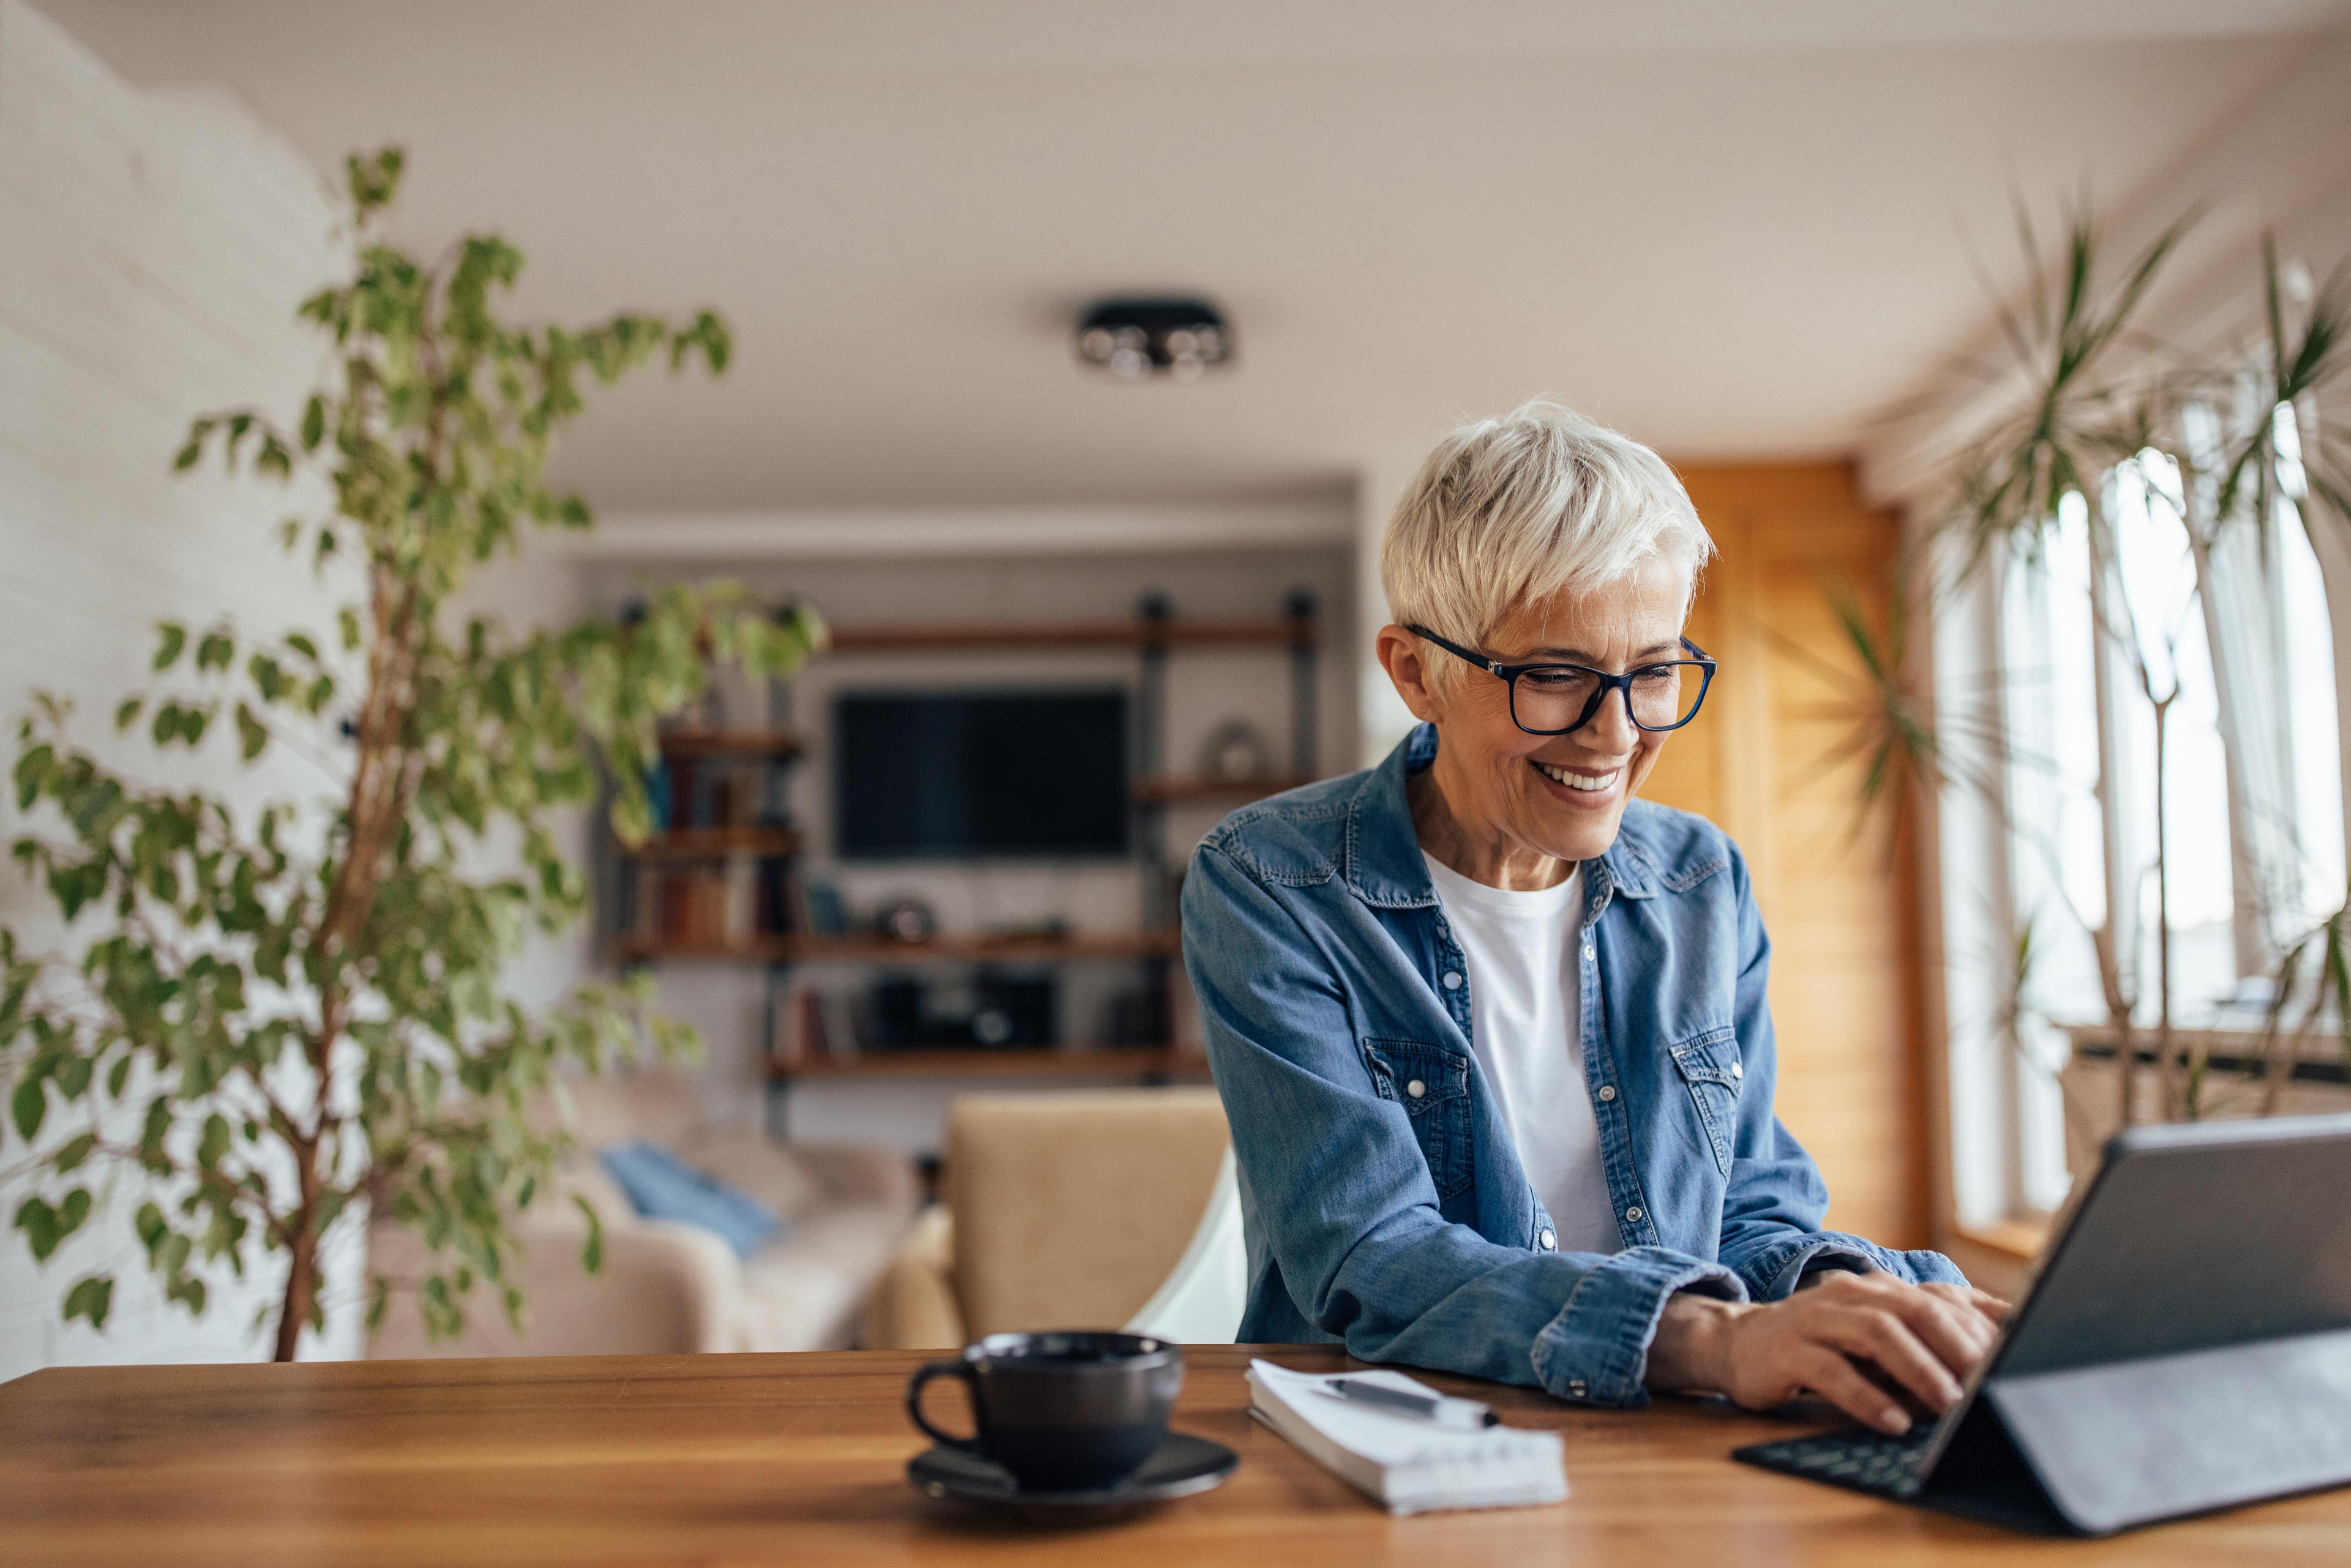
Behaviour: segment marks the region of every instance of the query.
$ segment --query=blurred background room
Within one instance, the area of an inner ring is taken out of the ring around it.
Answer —
[[[1232,1336],[1241,1297],[1230,1157],[1181,962],[1174,901],[1192,846],[1228,811],[1384,757],[1410,723],[1374,662],[1380,529],[1428,444],[1455,423],[1551,395],[1663,452],[1719,544],[1690,622],[1722,676],[1646,792],[1717,821],[1745,850],[1773,944],[1781,1116],[1820,1162],[1838,1228],[1947,1252],[1993,1289],[2012,1288],[2100,1142],[2119,1124],[2351,1107],[2344,769],[2351,750],[2351,11],[2340,0],[1447,4],[733,3],[729,0],[0,0],[0,706],[8,720],[0,891],[0,1379],[60,1363],[948,1345],[993,1329],[1135,1324],[1184,1340]]]

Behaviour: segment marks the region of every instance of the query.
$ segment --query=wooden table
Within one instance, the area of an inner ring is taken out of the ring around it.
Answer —
[[[1564,1433],[1573,1499],[1549,1508],[1391,1519],[1246,1416],[1245,1347],[1191,1349],[1178,1425],[1238,1448],[1242,1468],[1221,1490],[1097,1529],[1036,1529],[975,1516],[917,1496],[902,1473],[921,1442],[900,1413],[901,1388],[921,1354],[906,1353],[50,1369],[0,1385],[0,1563],[362,1565],[683,1563],[1231,1563],[1270,1568],[1387,1563],[1734,1565],[2001,1563],[2229,1564],[2351,1562],[2351,1492],[2323,1494],[2095,1542],[2034,1540],[1735,1465],[1729,1449],[1791,1427],[1697,1401],[1668,1401],[1643,1413],[1581,1411],[1524,1391],[1432,1377],[1497,1402],[1511,1422]],[[1293,1367],[1337,1370],[1344,1358],[1324,1348],[1265,1353]]]

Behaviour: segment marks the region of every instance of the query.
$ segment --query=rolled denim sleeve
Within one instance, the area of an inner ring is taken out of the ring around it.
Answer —
[[[1753,898],[1745,863],[1733,851],[1731,871],[1738,891],[1740,972],[1736,990],[1735,1029],[1743,1072],[1733,1157],[1724,1200],[1719,1260],[1738,1272],[1749,1293],[1759,1301],[1783,1299],[1793,1291],[1807,1272],[1825,1269],[1885,1272],[1915,1283],[1967,1282],[1959,1270],[1939,1252],[1891,1250],[1856,1236],[1822,1229],[1830,1199],[1815,1163],[1773,1114],[1777,1047],[1767,997],[1771,946]]]
[[[1248,1207],[1298,1312],[1364,1361],[1396,1362],[1541,1387],[1562,1397],[1607,1406],[1643,1404],[1646,1354],[1667,1299],[1682,1289],[1744,1301],[1748,1292],[1734,1270],[1672,1249],[1645,1247],[1613,1255],[1559,1253],[1499,1244],[1440,1216],[1439,1198],[1403,1106],[1378,1094],[1351,1025],[1345,992],[1351,968],[1406,960],[1370,926],[1368,941],[1300,922],[1278,894],[1211,843],[1196,852],[1183,891],[1184,951],[1203,1020],[1209,1059],[1229,1120]]]

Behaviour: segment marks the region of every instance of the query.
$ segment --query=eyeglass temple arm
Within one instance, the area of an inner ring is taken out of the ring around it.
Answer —
[[[1406,624],[1405,629],[1460,658],[1498,675],[1502,674],[1506,665],[1464,648],[1416,623]]]

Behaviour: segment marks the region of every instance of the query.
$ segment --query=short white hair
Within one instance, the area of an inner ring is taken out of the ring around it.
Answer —
[[[1502,416],[1462,424],[1437,443],[1398,502],[1385,528],[1381,555],[1381,579],[1394,619],[1475,648],[1517,608],[1564,591],[1584,593],[1626,580],[1652,558],[1662,556],[1687,569],[1691,584],[1715,548],[1681,482],[1654,450],[1554,402],[1536,399]],[[1438,662],[1440,684],[1453,674],[1448,658]]]

